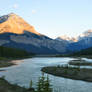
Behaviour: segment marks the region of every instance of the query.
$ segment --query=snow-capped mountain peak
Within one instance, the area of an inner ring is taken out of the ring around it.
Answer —
[[[57,38],[69,41],[70,39],[71,38],[66,35],[64,35]]]
[[[92,37],[92,29],[88,30],[79,35],[78,38],[79,41],[86,38]]]
[[[80,37],[92,37],[92,29],[88,30],[81,34]]]
[[[70,37],[66,35],[62,35],[64,36],[60,36],[56,39],[58,40],[61,41],[59,40],[64,40],[70,42],[70,43],[73,42],[77,42],[77,38],[75,37]]]

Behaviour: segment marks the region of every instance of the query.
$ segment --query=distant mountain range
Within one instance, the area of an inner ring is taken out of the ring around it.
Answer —
[[[67,41],[67,48],[68,52],[75,52],[79,51],[83,49],[86,49],[92,47],[92,30],[88,30],[86,31],[78,36],[79,37],[72,38],[66,37],[66,36],[62,38],[62,36],[57,38],[60,42],[60,40],[63,41],[61,40]],[[73,39],[73,40],[72,41],[72,39]]]
[[[25,51],[37,54],[64,54],[71,53],[79,51],[83,49],[86,49],[92,47],[92,30],[89,30],[85,32],[77,37],[73,37],[71,38],[67,36],[61,36],[55,39],[52,39],[36,31],[34,27],[31,25],[30,25],[26,22],[19,16],[13,13],[6,15],[0,17],[0,46],[8,47],[13,48],[22,49],[20,50],[25,50]]]
[[[79,36],[78,37],[78,41],[74,43],[72,43],[68,45],[68,49],[74,52],[79,51],[83,49],[86,49],[92,47],[92,30],[87,30],[89,31],[86,31],[82,34]]]
[[[26,22],[19,16],[13,13],[6,15],[0,17],[0,46],[2,46],[16,48],[20,49],[25,50],[28,52],[31,52],[37,54],[62,54],[67,52],[66,47],[66,46],[65,42],[61,41],[54,40],[44,35],[37,32],[34,27],[30,25]]]

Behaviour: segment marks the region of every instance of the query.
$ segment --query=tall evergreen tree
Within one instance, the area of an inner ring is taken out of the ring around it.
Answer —
[[[40,77],[37,85],[37,92],[52,92],[52,89],[50,87],[50,81],[48,75],[46,79],[44,76],[44,73],[42,73],[42,77]]]

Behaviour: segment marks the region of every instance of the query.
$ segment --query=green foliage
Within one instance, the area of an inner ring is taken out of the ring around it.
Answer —
[[[50,87],[50,81],[48,75],[46,79],[44,76],[44,73],[42,73],[42,77],[40,77],[38,82],[37,85],[37,92],[52,92],[52,89]]]
[[[92,47],[90,48],[84,49],[78,52],[76,52],[72,54],[70,54],[74,56],[87,55],[92,55]]]
[[[7,57],[14,58],[18,58],[22,57],[20,58],[26,57],[33,54],[29,53],[26,52],[26,51],[18,49],[5,47],[1,46],[0,47],[0,57],[4,57],[8,58]]]
[[[45,82],[45,89],[44,87],[45,92],[52,92],[52,89],[50,87],[50,81],[48,75],[47,76],[47,80]]]
[[[31,79],[30,86],[31,89],[33,84],[32,80]]]

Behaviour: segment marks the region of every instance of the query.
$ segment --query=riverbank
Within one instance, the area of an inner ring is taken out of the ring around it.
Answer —
[[[4,77],[0,78],[0,92],[52,92],[52,88],[50,87],[50,83],[48,75],[46,78],[43,73],[42,75],[38,80],[37,85],[37,89],[35,90],[32,86],[33,83],[31,79],[30,83],[30,87],[28,88],[21,87],[15,84],[11,84],[7,81],[6,81]],[[39,81],[39,79],[40,79],[40,80]]]
[[[17,85],[11,84],[3,78],[0,78],[0,92],[32,92],[30,91],[29,91],[26,89],[22,87],[20,87]]]
[[[85,58],[92,59],[92,55],[79,55],[67,54],[69,55],[66,54],[64,55],[57,55],[53,57],[65,57],[78,58]]]
[[[0,57],[0,68],[7,67],[15,65],[17,65],[16,60],[21,60],[29,58],[32,58],[34,56],[27,56],[29,57],[16,58],[11,58],[13,57],[10,58]]]
[[[72,60],[68,63],[69,65],[78,66],[92,66],[92,62],[90,62],[83,60],[79,59],[77,60]]]
[[[10,66],[15,65],[12,61],[12,59],[11,59],[0,57],[0,68],[6,67]]]
[[[57,76],[67,78],[78,80],[84,80],[82,81],[92,82],[92,69],[82,68],[75,67],[61,66],[48,66],[50,67],[46,67],[42,68],[41,72],[42,70],[43,72]]]
[[[11,61],[13,60],[0,60],[0,68],[7,67],[15,65],[17,65]]]

